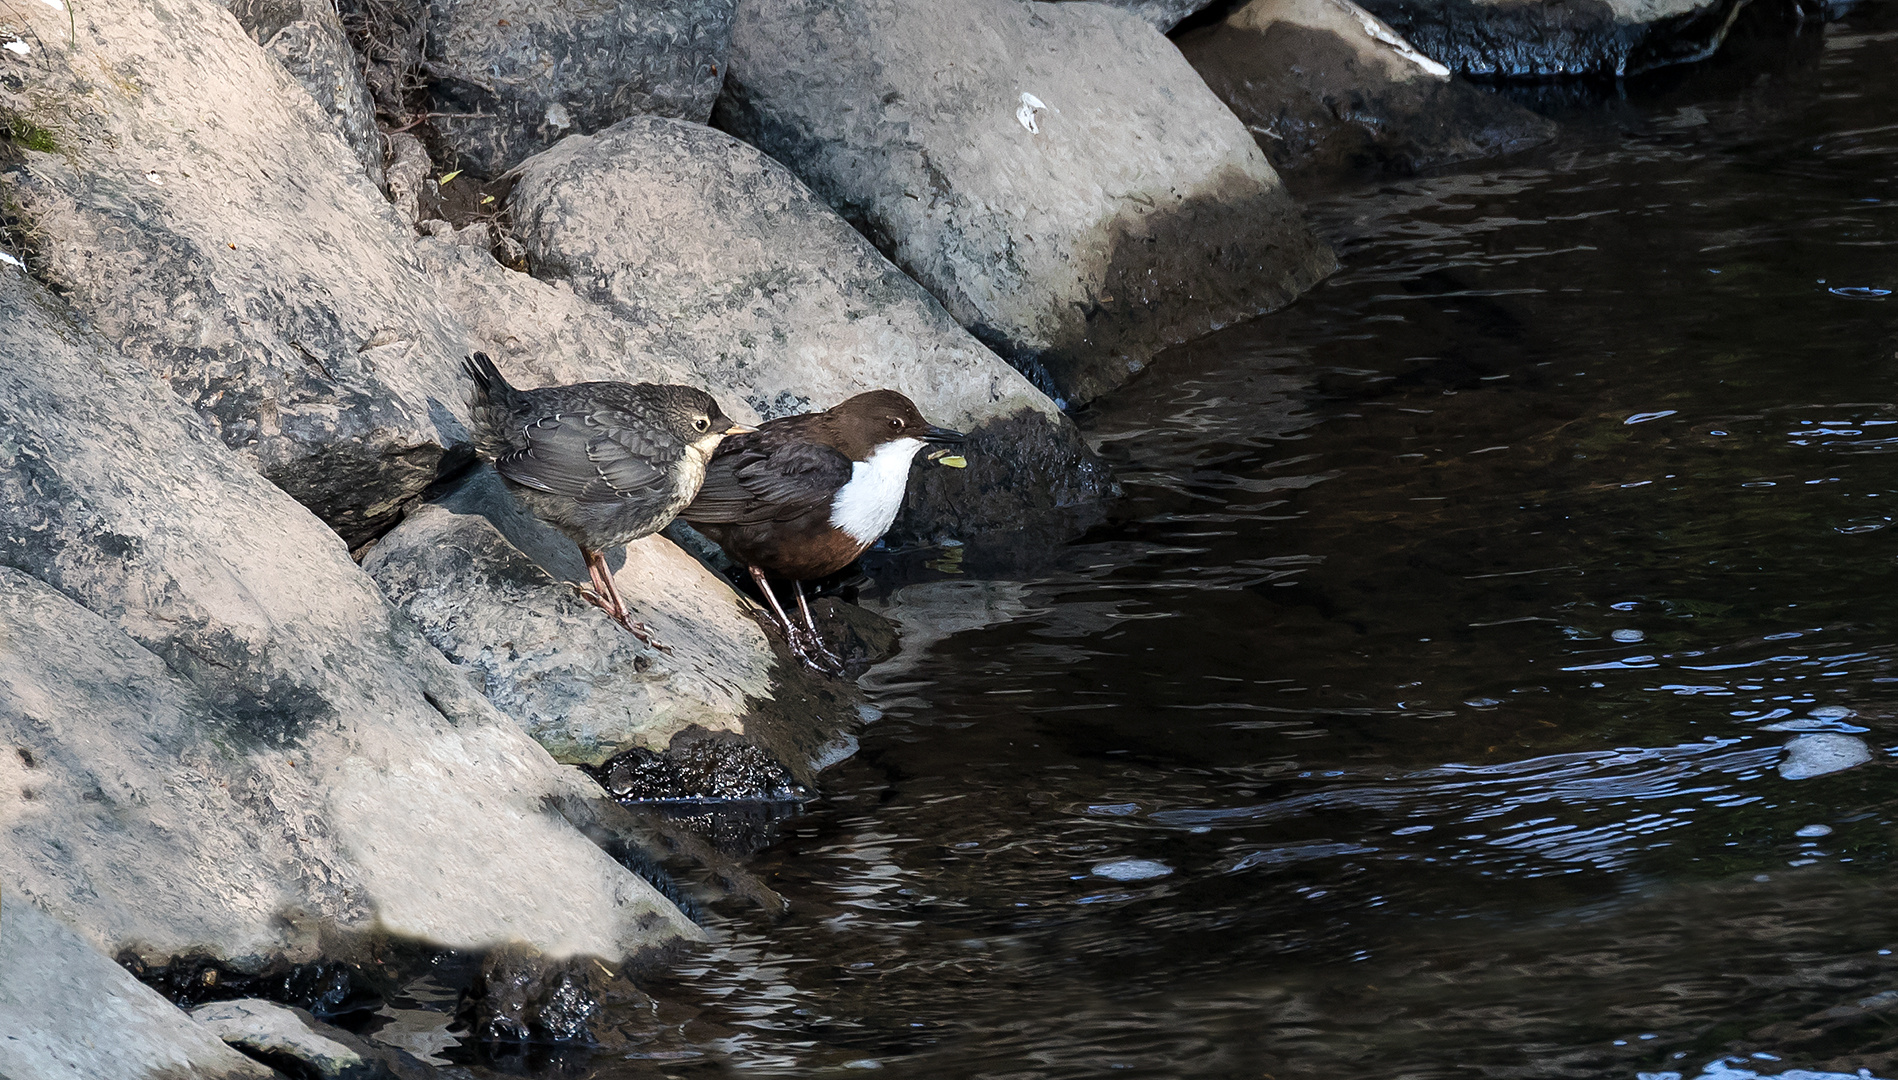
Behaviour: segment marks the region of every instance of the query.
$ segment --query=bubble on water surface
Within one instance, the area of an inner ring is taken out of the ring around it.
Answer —
[[[1149,880],[1167,876],[1173,873],[1173,868],[1161,861],[1142,859],[1122,859],[1097,864],[1091,868],[1092,875],[1117,881],[1134,881]]]
[[[1780,777],[1790,780],[1814,778],[1858,766],[1871,760],[1871,753],[1865,741],[1849,735],[1825,733],[1804,735],[1784,745],[1785,754],[1778,767]]]
[[[1638,413],[1630,416],[1623,421],[1624,425],[1634,425],[1675,415],[1679,410],[1662,410],[1658,411]]]
[[[1831,294],[1846,298],[1870,300],[1879,300],[1891,295],[1891,290],[1874,287],[1830,287],[1827,291]]]
[[[1629,643],[1640,642],[1646,638],[1643,631],[1631,629],[1618,629],[1611,634],[1612,639],[1618,642]]]
[[[1823,706],[1812,710],[1808,715],[1819,719],[1834,720],[1845,719],[1854,715],[1854,710],[1841,706]]]
[[[1802,838],[1816,838],[1830,835],[1833,831],[1831,827],[1823,824],[1810,824],[1797,829],[1795,835]]]

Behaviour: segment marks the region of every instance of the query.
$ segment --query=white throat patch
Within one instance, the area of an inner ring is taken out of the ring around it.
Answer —
[[[834,496],[829,522],[864,545],[872,543],[888,529],[902,503],[913,455],[926,444],[917,438],[903,438],[880,445],[866,461],[853,462],[853,476]]]

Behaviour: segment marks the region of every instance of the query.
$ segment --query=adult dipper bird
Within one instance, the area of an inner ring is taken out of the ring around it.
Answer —
[[[814,668],[841,671],[841,661],[823,645],[799,582],[825,577],[845,567],[886,532],[902,502],[913,456],[929,444],[960,444],[962,433],[930,425],[907,397],[893,390],[877,390],[858,395],[826,411],[778,418],[723,443],[708,468],[702,489],[680,516],[746,566],[775,613],[793,649]],[[805,624],[801,630],[791,622],[771,589],[766,574],[791,579]]]
[[[631,621],[602,552],[663,529],[698,492],[713,453],[727,435],[755,430],[730,421],[709,394],[688,386],[600,381],[522,390],[511,386],[486,354],[476,352],[465,361],[464,370],[476,384],[470,405],[477,451],[491,461],[513,495],[530,512],[576,542],[587,564],[593,589],[575,587],[579,595],[598,606],[646,643],[664,649],[645,625]]]

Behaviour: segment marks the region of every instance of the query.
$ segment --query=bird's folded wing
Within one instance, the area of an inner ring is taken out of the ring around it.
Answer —
[[[666,481],[666,466],[679,457],[682,450],[668,448],[645,431],[647,424],[639,418],[607,409],[585,413],[563,413],[542,417],[524,426],[527,446],[495,460],[496,469],[505,477],[525,486],[587,502],[607,502],[658,489]]]
[[[746,524],[791,520],[817,510],[827,514],[831,498],[853,475],[852,461],[839,450],[817,443],[798,441],[772,446],[747,446],[717,455],[711,462],[698,496],[681,514],[686,520],[713,523]]]

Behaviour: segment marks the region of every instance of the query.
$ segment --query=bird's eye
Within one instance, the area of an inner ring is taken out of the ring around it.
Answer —
[[[905,421],[899,417],[892,417],[890,420],[890,425],[893,431],[901,431],[905,426]]]
[[[711,425],[709,418],[701,416],[693,420],[693,426],[695,430],[702,433],[708,431]]]

